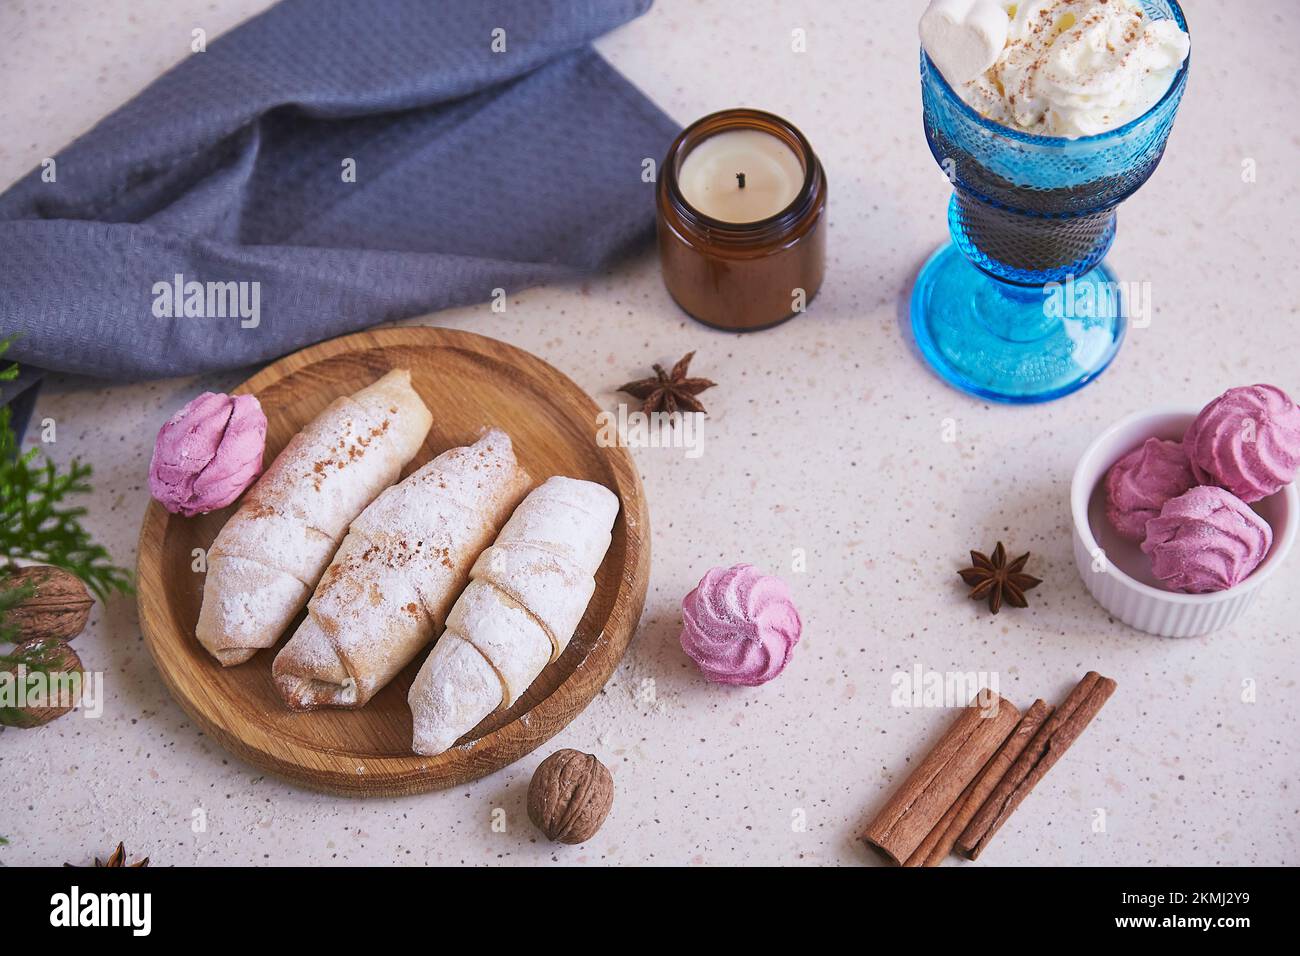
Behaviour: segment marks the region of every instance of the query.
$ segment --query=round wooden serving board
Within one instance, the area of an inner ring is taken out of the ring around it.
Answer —
[[[596,591],[568,648],[509,710],[490,716],[451,750],[433,758],[411,753],[412,722],[405,696],[425,656],[424,652],[361,710],[288,711],[275,690],[270,669],[277,648],[265,649],[244,665],[223,669],[194,638],[205,576],[193,570],[195,549],[207,549],[236,506],[195,519],[172,515],[152,501],[145,516],[139,544],[138,605],[144,637],[164,682],[187,713],[225,748],[260,768],[313,788],[344,795],[404,795],[457,785],[484,776],[527,754],[568,724],[589,702],[614,672],[636,628],[646,596],[650,560],[648,516],[641,482],[626,449],[596,445],[598,407],[574,382],[540,359],[504,343],[468,332],[421,327],[368,331],[319,344],[270,365],[235,391],[257,395],[269,421],[265,461],[268,465],[291,437],[337,397],[357,391],[393,368],[410,368],[414,387],[433,413],[434,424],[421,450],[402,477],[449,448],[472,443],[484,426],[498,426],[511,434],[518,459],[537,482],[557,474],[596,481],[616,492],[622,502],[608,553],[596,577]]]

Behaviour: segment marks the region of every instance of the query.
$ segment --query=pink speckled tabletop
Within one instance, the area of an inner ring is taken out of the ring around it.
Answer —
[[[1266,380],[1300,394],[1300,278],[1292,240],[1300,214],[1292,92],[1300,27],[1287,0],[1236,4],[1186,0],[1195,51],[1190,87],[1164,163],[1151,183],[1124,206],[1111,263],[1123,277],[1152,283],[1153,322],[1132,332],[1113,368],[1084,392],[1042,408],[991,407],[948,389],[914,358],[904,324],[913,273],[945,236],[947,183],[929,155],[921,129],[915,29],[922,2],[658,1],[650,13],[601,41],[599,49],[680,122],[735,104],[763,107],[796,122],[821,156],[831,184],[828,280],[806,317],[746,338],[711,331],[684,317],[667,297],[651,252],[585,283],[511,292],[504,315],[478,306],[413,321],[481,331],[533,351],[566,372],[608,409],[623,401],[616,385],[695,348],[693,372],[713,379],[702,454],[636,448],[652,511],[654,561],[643,625],[619,672],[593,704],[550,744],[502,772],[452,791],[402,799],[349,800],[322,796],[259,774],[202,735],[167,694],[144,648],[133,602],[98,606],[76,646],[87,666],[104,671],[108,700],[101,719],[68,716],[39,730],[0,732],[2,863],[85,862],[119,842],[160,864],[539,863],[855,864],[876,862],[855,837],[952,716],[939,709],[891,704],[896,672],[988,672],[1015,703],[1058,699],[1090,668],[1117,679],[1120,688],[1096,721],[1003,829],[977,865],[1300,864],[1300,707],[1296,707],[1300,556],[1293,557],[1237,627],[1204,638],[1159,640],[1109,620],[1073,570],[1067,497],[1073,463],[1094,435],[1127,412],[1158,404],[1197,404],[1234,385]],[[267,5],[263,0],[16,0],[0,7],[0,189],[59,148],[188,52],[195,26],[214,36]],[[168,414],[202,389],[229,389],[244,374],[128,385],[51,378],[35,413],[58,423],[55,459],[88,458],[97,470],[89,524],[121,564],[133,564],[153,436]],[[761,688],[718,687],[702,681],[678,644],[680,599],[710,566],[745,560],[787,578],[804,619],[804,636],[783,676]],[[612,769],[618,796],[599,835],[581,847],[551,846],[527,822],[524,798],[533,767],[558,746],[594,752]],[[996,540],[1035,553],[1032,570],[1045,580],[1027,610],[990,617],[965,597],[956,574],[970,548],[990,549]],[[805,30],[806,52],[792,52],[792,30]]]

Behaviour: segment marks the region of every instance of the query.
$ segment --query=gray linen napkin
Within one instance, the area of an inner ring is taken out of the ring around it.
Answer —
[[[649,0],[285,0],[187,59],[55,157],[54,175],[37,168],[0,198],[0,336],[18,334],[8,356],[26,365],[122,380],[228,369],[270,359],[310,343],[388,320],[487,299],[531,284],[602,268],[653,230],[654,185],[642,176],[643,160],[661,158],[678,127],[589,47],[590,40],[648,10]]]

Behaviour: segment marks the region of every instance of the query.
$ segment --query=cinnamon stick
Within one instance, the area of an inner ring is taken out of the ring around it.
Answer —
[[[977,859],[1009,816],[1071,745],[1096,715],[1117,686],[1114,681],[1089,671],[1051,715],[1017,758],[969,823],[955,843],[957,851],[971,860]]]
[[[968,803],[980,777],[978,775],[962,792],[958,798],[936,824],[902,865],[909,868],[931,865],[926,862],[931,856],[936,854],[938,846],[964,806]],[[940,860],[949,851],[945,850],[937,856]]]
[[[1020,713],[1014,705],[990,691],[981,690],[967,707],[963,708],[943,736],[871,822],[861,839],[878,849],[900,865],[912,855],[950,809],[1020,721]]]
[[[906,862],[905,867],[938,866],[950,853],[959,836],[1052,712],[1052,707],[1039,698],[1024,714],[1020,722],[1003,743],[997,752],[949,811]]]

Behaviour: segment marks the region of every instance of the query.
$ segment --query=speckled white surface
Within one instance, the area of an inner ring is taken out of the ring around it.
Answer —
[[[1057,700],[1090,667],[1119,680],[1119,690],[1090,729],[1004,828],[980,864],[1300,864],[1300,706],[1296,702],[1300,558],[1293,559],[1234,631],[1179,642],[1149,637],[1106,619],[1073,571],[1066,494],[1074,461],[1097,430],[1131,410],[1159,403],[1204,401],[1231,385],[1263,380],[1300,393],[1297,299],[1294,71],[1300,29],[1287,0],[1234,4],[1187,0],[1195,53],[1189,92],[1161,170],[1124,208],[1112,262],[1123,278],[1151,281],[1155,320],[1132,333],[1113,369],[1085,392],[1045,408],[992,408],[947,389],[915,360],[901,325],[913,272],[944,236],[947,187],[921,135],[914,25],[923,3],[660,0],[649,15],[600,42],[601,50],[679,121],[741,103],[775,110],[800,125],[820,154],[831,182],[830,270],[824,289],[806,317],[749,338],[716,333],[687,320],[667,298],[651,253],[584,284],[514,292],[504,316],[477,307],[422,320],[495,335],[544,356],[612,409],[619,383],[696,348],[695,372],[713,379],[703,456],[636,450],[651,503],[654,563],[643,626],[615,680],[572,725],[539,752],[472,786],[414,798],[359,801],[320,796],[255,773],[198,731],[164,690],[144,647],[131,601],[98,607],[76,647],[89,666],[105,671],[109,701],[102,720],[67,717],[39,730],[1,733],[0,863],[85,862],[121,841],[158,864],[313,863],[871,863],[854,836],[951,718],[940,710],[890,707],[891,673],[914,668],[998,672],[1001,692],[1025,707],[1038,695]],[[258,0],[56,0],[0,6],[0,186],[6,185],[186,53],[194,25],[215,34],[266,4]],[[89,523],[121,564],[133,564],[152,437],[169,413],[203,388],[230,388],[246,375],[119,386],[53,378],[36,412],[59,423],[54,458],[88,457],[98,470]],[[677,643],[680,599],[710,565],[745,560],[785,574],[805,620],[805,634],[786,673],[761,689],[716,688],[698,677]],[[579,848],[551,847],[527,823],[524,794],[535,764],[562,745],[598,753],[616,777],[615,809],[596,839]],[[956,573],[969,547],[988,549],[998,539],[1035,554],[1032,569],[1046,580],[1028,610],[991,617],[965,598]],[[807,572],[789,573],[793,548],[807,550]],[[807,53],[790,52],[793,29],[806,30]],[[1256,702],[1242,702],[1243,681],[1254,681]],[[1244,161],[1255,161],[1257,181],[1243,182]]]

